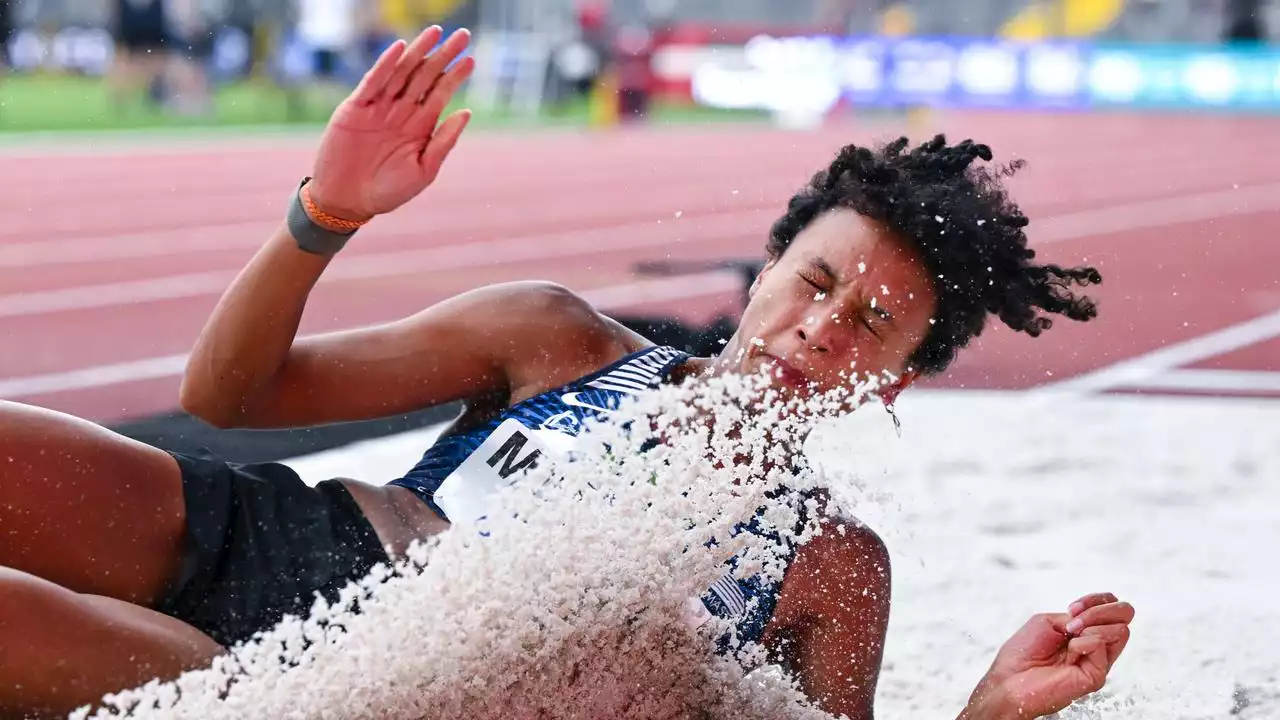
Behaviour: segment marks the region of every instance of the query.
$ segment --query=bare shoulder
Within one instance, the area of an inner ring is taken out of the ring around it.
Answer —
[[[455,297],[471,297],[476,301],[508,311],[545,313],[549,311],[582,312],[589,308],[589,303],[570,289],[555,282],[539,280],[522,280],[488,284],[463,293]]]
[[[878,534],[868,526],[852,519],[825,518],[822,522],[822,532],[800,547],[786,573],[774,620],[781,628],[811,622],[820,617],[827,618],[853,611],[865,619],[872,617],[887,618],[891,589],[890,555],[887,546]]]
[[[811,497],[817,504],[815,509],[821,531],[798,550],[797,561],[822,567],[858,568],[882,567],[887,577],[890,559],[888,549],[882,538],[868,525],[855,517],[843,513],[832,504],[830,492],[827,488],[818,488]]]
[[[465,302],[475,314],[475,319],[487,325],[499,325],[527,329],[530,339],[537,333],[553,332],[555,341],[567,337],[602,337],[611,331],[607,320],[586,300],[565,286],[550,281],[514,281],[487,285],[455,296],[454,300]]]
[[[595,371],[648,344],[646,340],[600,312],[587,300],[563,285],[546,281],[521,281],[491,285],[473,292],[484,294],[485,311],[498,319],[498,324],[509,330],[511,356],[507,367],[512,400],[518,400],[564,384]]]
[[[584,298],[563,285],[547,281],[525,281],[510,284],[509,292],[527,299],[539,317],[555,321],[556,326],[607,344],[615,345],[624,353],[635,352],[653,344],[650,340],[602,313]]]
[[[815,539],[815,549],[825,563],[863,574],[871,574],[887,584],[890,574],[890,555],[886,543],[872,528],[854,519],[830,519],[825,521],[823,535]]]

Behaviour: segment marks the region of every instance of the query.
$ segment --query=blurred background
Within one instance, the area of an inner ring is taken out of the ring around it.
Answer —
[[[1099,318],[1086,324],[1061,321],[1035,340],[992,322],[945,375],[920,382],[897,403],[900,433],[876,405],[852,414],[838,461],[868,483],[857,513],[887,539],[894,555],[894,608],[877,716],[952,717],[1014,623],[1091,590],[1110,589],[1139,607],[1134,643],[1106,692],[1123,710],[1095,704],[1070,717],[1273,720],[1280,716],[1280,615],[1258,598],[1275,596],[1280,464],[1280,114],[1279,0],[0,0],[0,397],[74,413],[168,450],[211,449],[232,461],[287,460],[311,481],[340,475],[381,483],[404,474],[458,408],[454,405],[374,421],[281,431],[217,430],[184,414],[176,402],[187,355],[222,292],[277,225],[312,160],[319,129],[382,48],[430,23],[473,29],[477,72],[458,101],[476,115],[437,182],[419,199],[363,228],[313,290],[301,328],[307,334],[391,321],[483,284],[530,278],[560,282],[651,339],[710,355],[735,328],[770,228],[792,195],[844,145],[944,133],[991,145],[999,162],[1028,161],[1010,184],[1039,260],[1100,268]]]
[[[319,123],[387,43],[431,23],[474,29],[479,68],[467,101],[500,116],[557,116],[562,120],[609,122],[611,113],[699,116],[699,110],[765,110],[788,104],[847,104],[857,108],[921,104],[1029,106],[1151,105],[1273,108],[1276,104],[1270,49],[1280,5],[1268,0],[541,0],[0,0],[0,26],[5,68],[0,129],[108,128],[185,124]],[[609,105],[588,119],[593,93],[610,94]]]
[[[1103,267],[1103,318],[1086,326],[1063,324],[1035,342],[992,328],[934,388],[1043,389],[1276,397],[1280,394],[1280,289],[1263,261],[1280,259],[1266,229],[1280,211],[1275,110],[1280,110],[1280,2],[1265,0],[162,0],[0,0],[0,209],[0,395],[89,417],[146,441],[178,449],[209,446],[236,459],[278,459],[438,422],[454,407],[372,423],[284,432],[215,431],[177,411],[177,390],[185,356],[218,296],[282,215],[285,197],[306,172],[317,131],[384,46],[431,23],[473,29],[478,71],[456,104],[474,108],[477,118],[441,181],[411,207],[373,223],[334,266],[311,300],[304,333],[390,320],[482,283],[534,277],[564,282],[653,339],[712,354],[732,331],[770,226],[791,193],[844,143],[944,131],[992,144],[1002,162],[1025,157],[1031,168],[1013,181],[1016,196],[1033,219],[1032,242],[1045,257]]]

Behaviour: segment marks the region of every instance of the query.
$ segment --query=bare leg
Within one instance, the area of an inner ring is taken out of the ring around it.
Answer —
[[[42,579],[7,568],[0,568],[0,715],[24,717],[63,717],[81,706],[97,704],[106,694],[140,686],[153,679],[172,680],[187,670],[208,666],[224,649],[197,629],[167,616],[116,599],[78,594]]]
[[[161,599],[180,566],[185,528],[185,507],[180,469],[172,457],[159,449],[128,439],[90,422],[64,414],[11,402],[0,402],[0,565],[30,573],[79,593],[105,596],[152,607]]]

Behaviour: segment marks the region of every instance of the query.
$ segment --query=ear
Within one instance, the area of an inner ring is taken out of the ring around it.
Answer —
[[[898,396],[916,380],[919,376],[919,371],[909,370],[904,373],[894,384],[886,387],[880,392],[880,396],[885,405],[891,407],[893,406]]]

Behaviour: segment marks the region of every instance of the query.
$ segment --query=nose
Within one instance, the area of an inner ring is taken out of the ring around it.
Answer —
[[[795,329],[798,337],[805,347],[816,353],[825,354],[831,351],[830,330],[825,328],[819,320],[816,324],[800,325]]]

